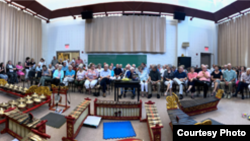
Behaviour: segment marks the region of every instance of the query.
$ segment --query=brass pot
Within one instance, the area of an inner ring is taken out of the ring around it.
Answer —
[[[17,100],[20,102],[21,104],[21,102],[25,102],[27,100],[25,98],[21,98]]]
[[[41,101],[45,101],[47,97],[43,94],[40,96]]]
[[[28,95],[25,97],[28,101],[28,99],[32,99],[32,97]]]
[[[32,96],[33,99],[34,97],[34,99],[40,96],[37,95],[39,94],[34,93]]]
[[[20,86],[18,89],[19,92],[22,92],[23,90],[24,89]]]
[[[7,108],[15,108],[17,106],[12,104]]]
[[[33,107],[33,103],[34,103],[31,99],[27,99],[26,104],[28,108],[29,108]]]
[[[25,92],[29,89],[25,88],[24,88],[22,92],[23,93],[27,93]]]
[[[37,104],[41,102],[41,99],[37,97],[38,98],[34,98],[34,102]]]
[[[20,104],[18,106],[19,110],[24,111],[26,107],[26,104],[22,102],[20,102]]]
[[[8,109],[6,108],[10,105],[7,103],[2,103],[0,106],[4,109]]]
[[[8,103],[11,105],[17,105],[19,103],[17,101],[13,100]]]
[[[15,86],[11,84],[9,87],[9,89],[13,89],[14,87]]]
[[[19,86],[15,86],[14,89],[14,91],[19,92]]]
[[[6,83],[4,87],[6,89],[8,89],[10,85],[7,83]]]
[[[5,113],[3,108],[0,108],[0,117],[1,119],[4,115],[4,113]]]

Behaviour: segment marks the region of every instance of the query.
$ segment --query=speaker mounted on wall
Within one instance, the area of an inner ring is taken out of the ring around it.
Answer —
[[[93,17],[93,12],[91,11],[84,11],[82,12],[81,13],[82,19],[92,19]]]
[[[183,12],[175,11],[174,14],[174,19],[181,21],[186,19],[185,18],[186,14]]]

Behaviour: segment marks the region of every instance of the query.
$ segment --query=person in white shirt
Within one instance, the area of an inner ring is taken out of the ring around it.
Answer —
[[[209,66],[208,65],[204,65],[207,67],[207,71],[211,74],[212,72],[209,68],[208,70]]]
[[[215,65],[213,64],[210,70],[211,72],[212,73],[215,69]]]
[[[71,60],[67,59],[67,66],[69,66],[71,62],[69,61]]]
[[[41,57],[39,64],[41,66],[46,65],[46,63],[44,59],[42,58]]]
[[[163,76],[163,75],[166,69],[166,65],[163,65],[161,70],[160,71],[162,78]]]
[[[227,63],[226,66],[225,64],[223,70],[222,68],[222,72],[223,74],[225,70],[226,71],[228,67]]]
[[[66,63],[66,66],[68,66],[68,59],[64,58],[64,61],[62,61]]]
[[[123,72],[123,70],[122,66],[124,65],[120,64],[119,66],[119,69],[120,67]]]
[[[75,63],[75,59],[74,57],[70,63],[71,66],[73,62],[74,63]]]
[[[102,69],[101,64],[98,64],[98,68],[96,69],[99,73],[99,74],[103,71],[103,67]]]
[[[127,66],[126,64],[126,70],[124,74],[124,78],[129,70],[130,72],[130,67],[132,67],[128,64]]]
[[[52,73],[55,68],[55,67],[50,64],[49,63],[48,70],[50,70]]]

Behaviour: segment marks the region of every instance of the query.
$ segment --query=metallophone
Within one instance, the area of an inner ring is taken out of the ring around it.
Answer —
[[[47,139],[43,138],[36,134],[32,132],[28,133],[26,137],[25,137],[20,141],[47,141]]]
[[[31,132],[32,132],[46,139],[51,137],[50,136],[46,134],[46,124],[47,120],[40,121],[42,120],[34,118],[33,119],[33,115],[24,113],[15,108],[9,108],[4,114],[6,118],[5,124],[5,128],[1,131],[1,134],[6,133],[8,133],[19,140],[23,139],[25,137]],[[32,115],[32,118],[30,118],[30,115]]]
[[[95,99],[94,102],[94,115],[97,116],[102,117],[102,119],[107,119],[124,120],[136,120],[141,119],[142,105],[142,101],[119,101],[105,100],[101,100]]]
[[[90,105],[91,99],[87,98],[85,98],[85,100],[76,107],[69,115],[65,117],[67,120],[67,137],[63,137],[62,140],[65,141],[76,141],[75,139],[79,132],[82,127],[83,123],[90,113]]]
[[[150,101],[146,102],[145,101],[146,116],[146,120],[145,120],[147,123],[149,133],[150,137],[150,140],[153,141],[161,141],[161,128],[163,128],[163,125],[160,119],[160,117],[157,111],[157,109],[154,102]]]
[[[32,95],[31,96],[29,95],[22,97],[16,100],[12,100],[8,102],[0,103],[0,110],[4,112],[6,110],[9,108],[16,108],[23,112],[23,113],[27,113],[47,103],[50,105],[51,98],[47,92],[46,91],[40,90],[38,89],[36,90],[39,90],[38,93],[40,93],[41,94],[37,94],[36,92]],[[6,121],[4,116],[1,117],[0,115],[0,124]],[[43,89],[43,87],[41,87],[39,88],[41,89]]]
[[[0,91],[5,92],[9,94],[14,95],[19,97],[23,97],[30,94],[31,93],[27,93],[28,89],[26,88],[21,87],[12,85],[13,84],[8,84],[6,80],[2,79],[0,79]]]

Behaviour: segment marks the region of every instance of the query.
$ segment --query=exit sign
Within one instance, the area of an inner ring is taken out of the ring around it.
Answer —
[[[69,48],[69,44],[65,44],[65,48],[68,49]]]
[[[209,51],[209,47],[205,47],[205,51]]]

